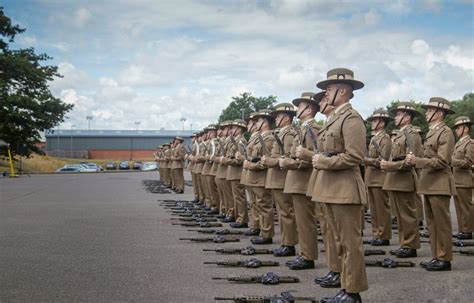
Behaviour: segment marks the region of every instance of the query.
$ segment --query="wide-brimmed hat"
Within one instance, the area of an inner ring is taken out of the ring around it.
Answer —
[[[342,83],[347,84],[352,86],[353,90],[363,89],[364,85],[361,81],[355,80],[353,71],[349,69],[345,68],[335,68],[327,72],[327,79],[322,81],[318,82],[316,86],[321,89],[325,90],[328,85],[333,84]]]
[[[425,109],[426,109],[430,107],[435,108],[437,108],[446,112],[446,114],[452,114],[456,113],[454,111],[450,109],[450,106],[449,101],[443,98],[439,97],[433,97],[429,100],[428,104],[424,104],[420,106]]]
[[[420,116],[421,114],[420,112],[416,110],[415,103],[413,102],[406,101],[402,101],[398,103],[394,109],[393,107],[390,111],[390,113],[395,115],[397,111],[404,111],[410,113],[415,116]]]
[[[297,98],[292,101],[293,104],[298,107],[301,102],[306,102],[310,104],[312,104],[316,106],[319,106],[319,103],[314,99],[313,98],[315,95],[315,93],[311,92],[303,92],[301,96],[302,97]]]
[[[472,120],[468,117],[466,116],[460,116],[455,119],[453,128],[455,128],[461,125],[473,125],[474,123],[474,121],[470,121]]]
[[[269,114],[275,119],[279,113],[286,113],[290,115],[290,116],[294,116],[296,115],[296,111],[292,103],[281,103],[276,105],[274,110]]]
[[[272,110],[270,109],[263,109],[258,112],[252,117],[252,120],[257,121],[260,117],[264,117],[270,120],[271,121],[275,120],[274,119],[271,114],[272,112]]]
[[[232,121],[231,120],[227,120],[222,122],[218,125],[219,130],[220,129],[224,129],[223,128],[231,126],[232,125],[230,125]]]
[[[241,119],[236,119],[231,121],[230,125],[235,126],[236,126],[246,129],[247,127],[247,122]]]
[[[373,112],[371,116],[369,116],[366,120],[370,122],[373,120],[378,119],[384,119],[387,123],[390,119],[391,121],[393,118],[389,116],[388,111],[385,110],[381,108],[382,109],[377,109]]]
[[[256,114],[258,114],[258,112],[251,112],[249,116],[250,117],[248,117],[244,119],[247,123],[251,121]]]
[[[217,127],[219,127],[215,124],[210,124],[206,127],[207,131],[210,131],[217,130]]]
[[[173,139],[183,141],[185,140],[180,136],[177,136]]]

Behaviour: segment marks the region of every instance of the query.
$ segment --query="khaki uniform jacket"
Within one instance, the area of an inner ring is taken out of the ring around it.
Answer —
[[[233,180],[241,180],[243,160],[234,158],[238,150],[239,152],[239,147],[234,144],[230,138],[231,142],[226,158],[222,161],[229,166],[227,166],[226,179],[230,181]],[[245,146],[247,143],[246,139],[242,136],[238,136],[233,139],[239,145],[241,141]]]
[[[171,153],[171,149],[169,148],[165,150],[163,154],[163,168],[167,169],[171,167],[170,159]]]
[[[442,121],[428,131],[424,145],[423,158],[416,158],[416,168],[421,168],[420,178],[418,190],[418,194],[431,195],[456,195],[454,179],[451,169],[451,159],[454,151],[455,139],[451,129]]]
[[[190,155],[195,156],[197,151],[197,146],[196,148],[197,144],[193,142],[191,151]],[[189,171],[193,171],[193,168],[195,164],[193,161],[189,161],[188,165],[188,169]]]
[[[198,152],[196,157],[195,160],[194,172],[200,174],[202,173],[202,169],[205,161],[206,149],[205,142],[200,142],[198,145],[199,152]]]
[[[388,161],[390,157],[391,151],[391,138],[385,131],[381,131],[373,137],[370,141],[368,149],[368,157],[364,158],[365,170],[365,176],[364,180],[367,187],[383,187],[384,182],[386,175],[385,171],[381,170],[379,162],[379,156],[384,160]],[[375,142],[379,145],[381,154],[378,153],[373,142]]]
[[[218,148],[216,138],[214,138],[206,141],[206,160],[203,165],[202,171],[202,175],[210,175],[213,163],[213,161],[209,159],[216,153]]]
[[[353,109],[350,103],[347,103],[338,108],[326,125],[325,124],[319,133],[322,143],[318,148],[322,153],[315,168],[319,170],[316,179],[312,200],[318,202],[342,204],[367,204],[367,192],[364,184],[359,166],[363,161],[366,154],[366,129],[362,118],[357,111]]]
[[[266,179],[267,172],[267,168],[258,161],[256,162],[250,162],[248,169],[249,170],[248,177],[248,185],[256,187],[264,187]],[[268,130],[261,133],[265,146],[267,153],[265,154],[257,134],[257,141],[253,147],[251,155],[249,155],[252,159],[256,159],[260,158],[264,155],[268,157],[272,155],[270,154],[274,142],[274,138],[272,134],[272,130]]]
[[[467,188],[473,188],[474,186],[472,168],[473,163],[474,165],[474,141],[469,136],[465,136],[465,137],[458,141],[455,146],[455,150],[453,155],[451,164],[453,168],[454,178],[456,187]]]
[[[226,179],[227,171],[227,165],[224,160],[224,162],[220,162],[217,169],[216,178],[222,179]],[[228,150],[230,149],[231,141],[229,137],[224,137],[226,138],[222,138],[221,141],[223,145],[224,155],[223,155],[225,158],[228,154]]]
[[[258,140],[258,132],[254,132],[249,139],[248,143],[246,146],[246,150],[247,156],[251,155],[253,151],[254,146]],[[249,170],[245,169],[243,169],[242,172],[241,179],[240,183],[244,185],[248,186],[248,180]],[[243,155],[244,157],[246,156],[244,155]],[[246,159],[249,160],[251,159]]]
[[[291,152],[291,148],[294,140],[298,135],[298,131],[296,127],[292,124],[291,124],[280,129],[276,130],[271,134],[274,136],[278,136],[283,145],[283,155],[281,149],[276,139],[275,138],[271,152],[271,157],[267,157],[265,164],[268,167],[265,185],[265,188],[272,189],[284,189],[286,177],[288,171],[280,169],[279,165],[279,161],[281,157],[289,157]]]
[[[173,150],[172,158],[171,169],[180,169],[184,167],[183,165],[184,157],[186,153],[184,145],[181,142],[180,144],[176,146]]]
[[[387,163],[386,172],[386,177],[383,186],[383,190],[399,191],[404,192],[412,192],[416,191],[418,184],[418,176],[414,168],[406,164],[404,160],[406,156],[406,154],[410,152],[408,146],[406,138],[403,130],[400,130],[397,135],[393,139],[390,159],[392,160]],[[413,154],[417,157],[422,156],[422,148],[421,137],[417,131],[410,125],[406,126],[406,128],[411,138],[413,146]]]
[[[220,148],[222,139],[218,138],[215,138],[215,148],[214,157],[211,157],[212,165],[209,175],[216,176],[217,174],[219,164],[220,163],[216,161],[216,158],[222,156],[221,148]]]
[[[303,125],[298,129],[298,133],[293,140],[290,156],[292,159],[296,159],[296,147],[301,145],[309,151],[303,152],[301,159],[295,160],[293,165],[288,172],[285,181],[284,193],[293,194],[306,194],[310,178],[312,174],[312,159],[314,147],[313,142],[306,127]],[[313,118],[306,123],[312,130],[316,137],[321,129],[321,127]]]

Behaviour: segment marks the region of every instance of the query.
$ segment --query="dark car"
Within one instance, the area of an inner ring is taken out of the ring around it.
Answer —
[[[117,167],[115,163],[114,162],[110,162],[106,164],[106,169],[109,170],[115,170]]]
[[[126,170],[130,169],[130,167],[128,161],[122,161],[119,165],[119,169],[122,170]]]
[[[136,161],[138,162],[134,162],[133,167],[134,170],[141,170],[141,169],[143,165],[144,164],[140,161]]]

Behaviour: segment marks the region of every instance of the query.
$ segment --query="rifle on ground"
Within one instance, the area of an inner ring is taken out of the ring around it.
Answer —
[[[459,240],[455,241],[452,242],[453,246],[460,247],[470,247],[474,246],[474,242],[467,242]]]
[[[232,248],[212,249],[203,249],[203,251],[212,251],[223,254],[235,254],[246,255],[267,254],[272,254],[272,251],[267,249],[258,249],[251,246],[249,246],[245,248]]]
[[[207,234],[226,235],[230,235],[228,234],[235,235],[243,235],[246,233],[243,231],[236,230],[222,229],[218,230],[214,229],[204,230],[196,230],[191,229],[187,230],[190,231]]]
[[[224,278],[222,277],[212,277],[212,280],[225,280],[233,282],[242,283],[254,283],[268,285],[274,285],[282,283],[298,283],[300,282],[299,278],[290,276],[279,276],[271,272],[270,272],[260,276],[246,276],[248,275],[240,276],[236,276]]]
[[[453,250],[453,252],[460,253],[461,255],[474,256],[474,249],[469,249],[467,250]]]
[[[185,223],[172,223],[172,225],[178,225],[186,227],[192,227],[209,228],[220,227],[224,226],[220,223],[208,222],[187,222]]]
[[[217,222],[217,219],[215,218],[210,218],[192,217],[183,217],[181,218],[171,218],[172,221],[187,222]]]
[[[232,301],[236,303],[297,303],[295,302],[302,303],[319,303],[319,300],[313,297],[297,297],[293,296],[290,292],[282,292],[280,296],[252,296],[230,297],[215,297],[214,299],[217,301]]]
[[[215,237],[196,238],[181,238],[178,240],[187,240],[195,242],[212,242],[217,243],[236,242],[240,242],[240,239],[238,238],[228,238],[221,236],[213,236]]]
[[[365,262],[366,266],[371,267],[396,268],[394,267],[414,267],[415,265],[416,264],[410,261],[396,261],[389,258],[386,258],[382,260],[366,260]]]
[[[213,264],[226,267],[237,267],[254,268],[265,267],[280,266],[279,262],[271,261],[262,261],[255,258],[250,259],[241,261],[235,260],[230,260],[214,262],[204,262],[204,264]]]
[[[206,212],[200,212],[202,213],[196,212],[178,213],[176,213],[172,212],[173,215],[178,215],[178,217],[182,217],[186,218],[188,217],[201,218],[211,218],[215,217],[215,215],[209,214]]]
[[[364,250],[364,256],[379,255],[384,255],[387,253],[383,250],[379,249],[368,249]]]

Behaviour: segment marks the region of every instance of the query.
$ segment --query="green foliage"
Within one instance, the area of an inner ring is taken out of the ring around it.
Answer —
[[[0,138],[9,143],[13,154],[17,154],[21,149],[21,154],[29,156],[32,152],[41,152],[35,145],[41,138],[41,132],[51,128],[63,121],[66,113],[72,109],[73,105],[66,104],[59,99],[54,97],[48,87],[48,82],[60,76],[57,72],[57,66],[42,65],[42,62],[51,59],[48,55],[35,53],[33,48],[13,50],[9,48],[9,43],[13,42],[16,35],[26,31],[17,25],[12,25],[10,18],[4,15],[3,7],[0,7]]]
[[[251,93],[245,92],[240,95],[241,96],[232,97],[232,101],[227,108],[224,109],[219,117],[219,123],[228,120],[232,120],[242,118],[242,112],[244,118],[248,118],[251,112],[256,112],[268,108],[273,109],[273,106],[276,101],[276,96],[260,97],[254,97]]]

